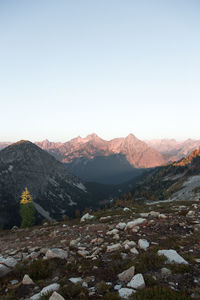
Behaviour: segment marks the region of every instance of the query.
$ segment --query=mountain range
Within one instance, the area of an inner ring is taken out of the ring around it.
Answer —
[[[105,184],[119,184],[137,177],[143,173],[146,169],[167,164],[180,159],[188,155],[194,150],[199,148],[200,144],[200,140],[195,140],[189,139],[183,142],[178,142],[173,139],[166,139],[145,141],[141,141],[132,134],[130,134],[124,138],[117,138],[107,141],[94,134],[91,134],[84,138],[78,137],[64,143],[58,142],[51,142],[47,140],[39,142],[35,142],[40,148],[48,152],[58,160],[64,163],[68,171],[78,177],[85,181],[93,181]],[[8,143],[0,143],[0,149],[4,148],[10,144]]]
[[[154,149],[162,154],[166,161],[171,162],[179,160],[184,157],[190,155],[191,152],[196,149],[199,149],[200,145],[200,140],[187,139],[187,140],[182,142],[178,142],[174,139],[158,139],[154,140],[146,141],[147,144]]]

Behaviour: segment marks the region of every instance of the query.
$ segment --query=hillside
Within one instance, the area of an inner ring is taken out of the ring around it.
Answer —
[[[179,300],[200,299],[199,285],[200,269],[199,249],[200,237],[199,231],[200,227],[199,201],[179,202],[170,203],[154,204],[148,205],[136,203],[124,208],[117,207],[92,213],[91,219],[83,222],[79,219],[62,223],[48,222],[41,226],[34,227],[30,229],[17,229],[9,231],[1,231],[0,236],[1,247],[0,268],[0,300],[66,300],[71,299],[98,300],[102,299],[109,300],[121,300],[125,299],[134,300]]]
[[[27,187],[32,195],[34,200],[35,207],[39,215],[43,218],[55,218],[59,219],[64,215],[71,215],[77,208],[79,209],[84,208],[88,203],[90,197],[83,183],[77,178],[69,173],[61,162],[57,161],[53,156],[44,151],[34,144],[28,141],[21,141],[11,145],[0,151],[0,226],[10,226],[19,224],[19,203],[21,194],[25,187]]]
[[[173,200],[177,199],[181,200],[200,199],[200,150],[194,150],[188,157],[184,158],[177,162],[172,163],[167,166],[157,168],[151,171],[150,170],[148,174],[144,174],[143,179],[139,185],[133,190],[133,194],[136,199],[155,200],[164,200],[169,199]]]

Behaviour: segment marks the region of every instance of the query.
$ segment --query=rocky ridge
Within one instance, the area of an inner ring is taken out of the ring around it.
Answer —
[[[89,197],[87,190],[83,183],[79,179],[68,172],[62,163],[58,161],[52,156],[34,144],[28,141],[22,141],[11,145],[0,151],[0,226],[9,226],[19,224],[19,207],[20,197],[26,186],[33,197],[35,207],[38,213],[38,216],[49,219],[54,218],[60,218],[64,215],[68,215],[74,211],[78,203],[79,209],[85,205]]]

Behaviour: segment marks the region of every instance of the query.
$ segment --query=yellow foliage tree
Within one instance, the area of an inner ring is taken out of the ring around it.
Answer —
[[[26,227],[30,227],[34,225],[35,221],[35,211],[33,203],[32,197],[27,188],[28,187],[26,187],[21,196],[20,206],[20,210],[21,220],[22,218],[21,226],[22,228]]]
[[[21,199],[20,204],[25,204],[32,203],[32,197],[27,188],[27,186],[21,196]]]

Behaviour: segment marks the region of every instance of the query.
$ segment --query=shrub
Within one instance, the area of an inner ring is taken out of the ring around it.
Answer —
[[[135,294],[133,299],[136,300],[189,300],[190,298],[183,292],[177,292],[172,290],[168,288],[159,287],[156,287],[152,288],[148,288],[141,291],[139,291]]]

